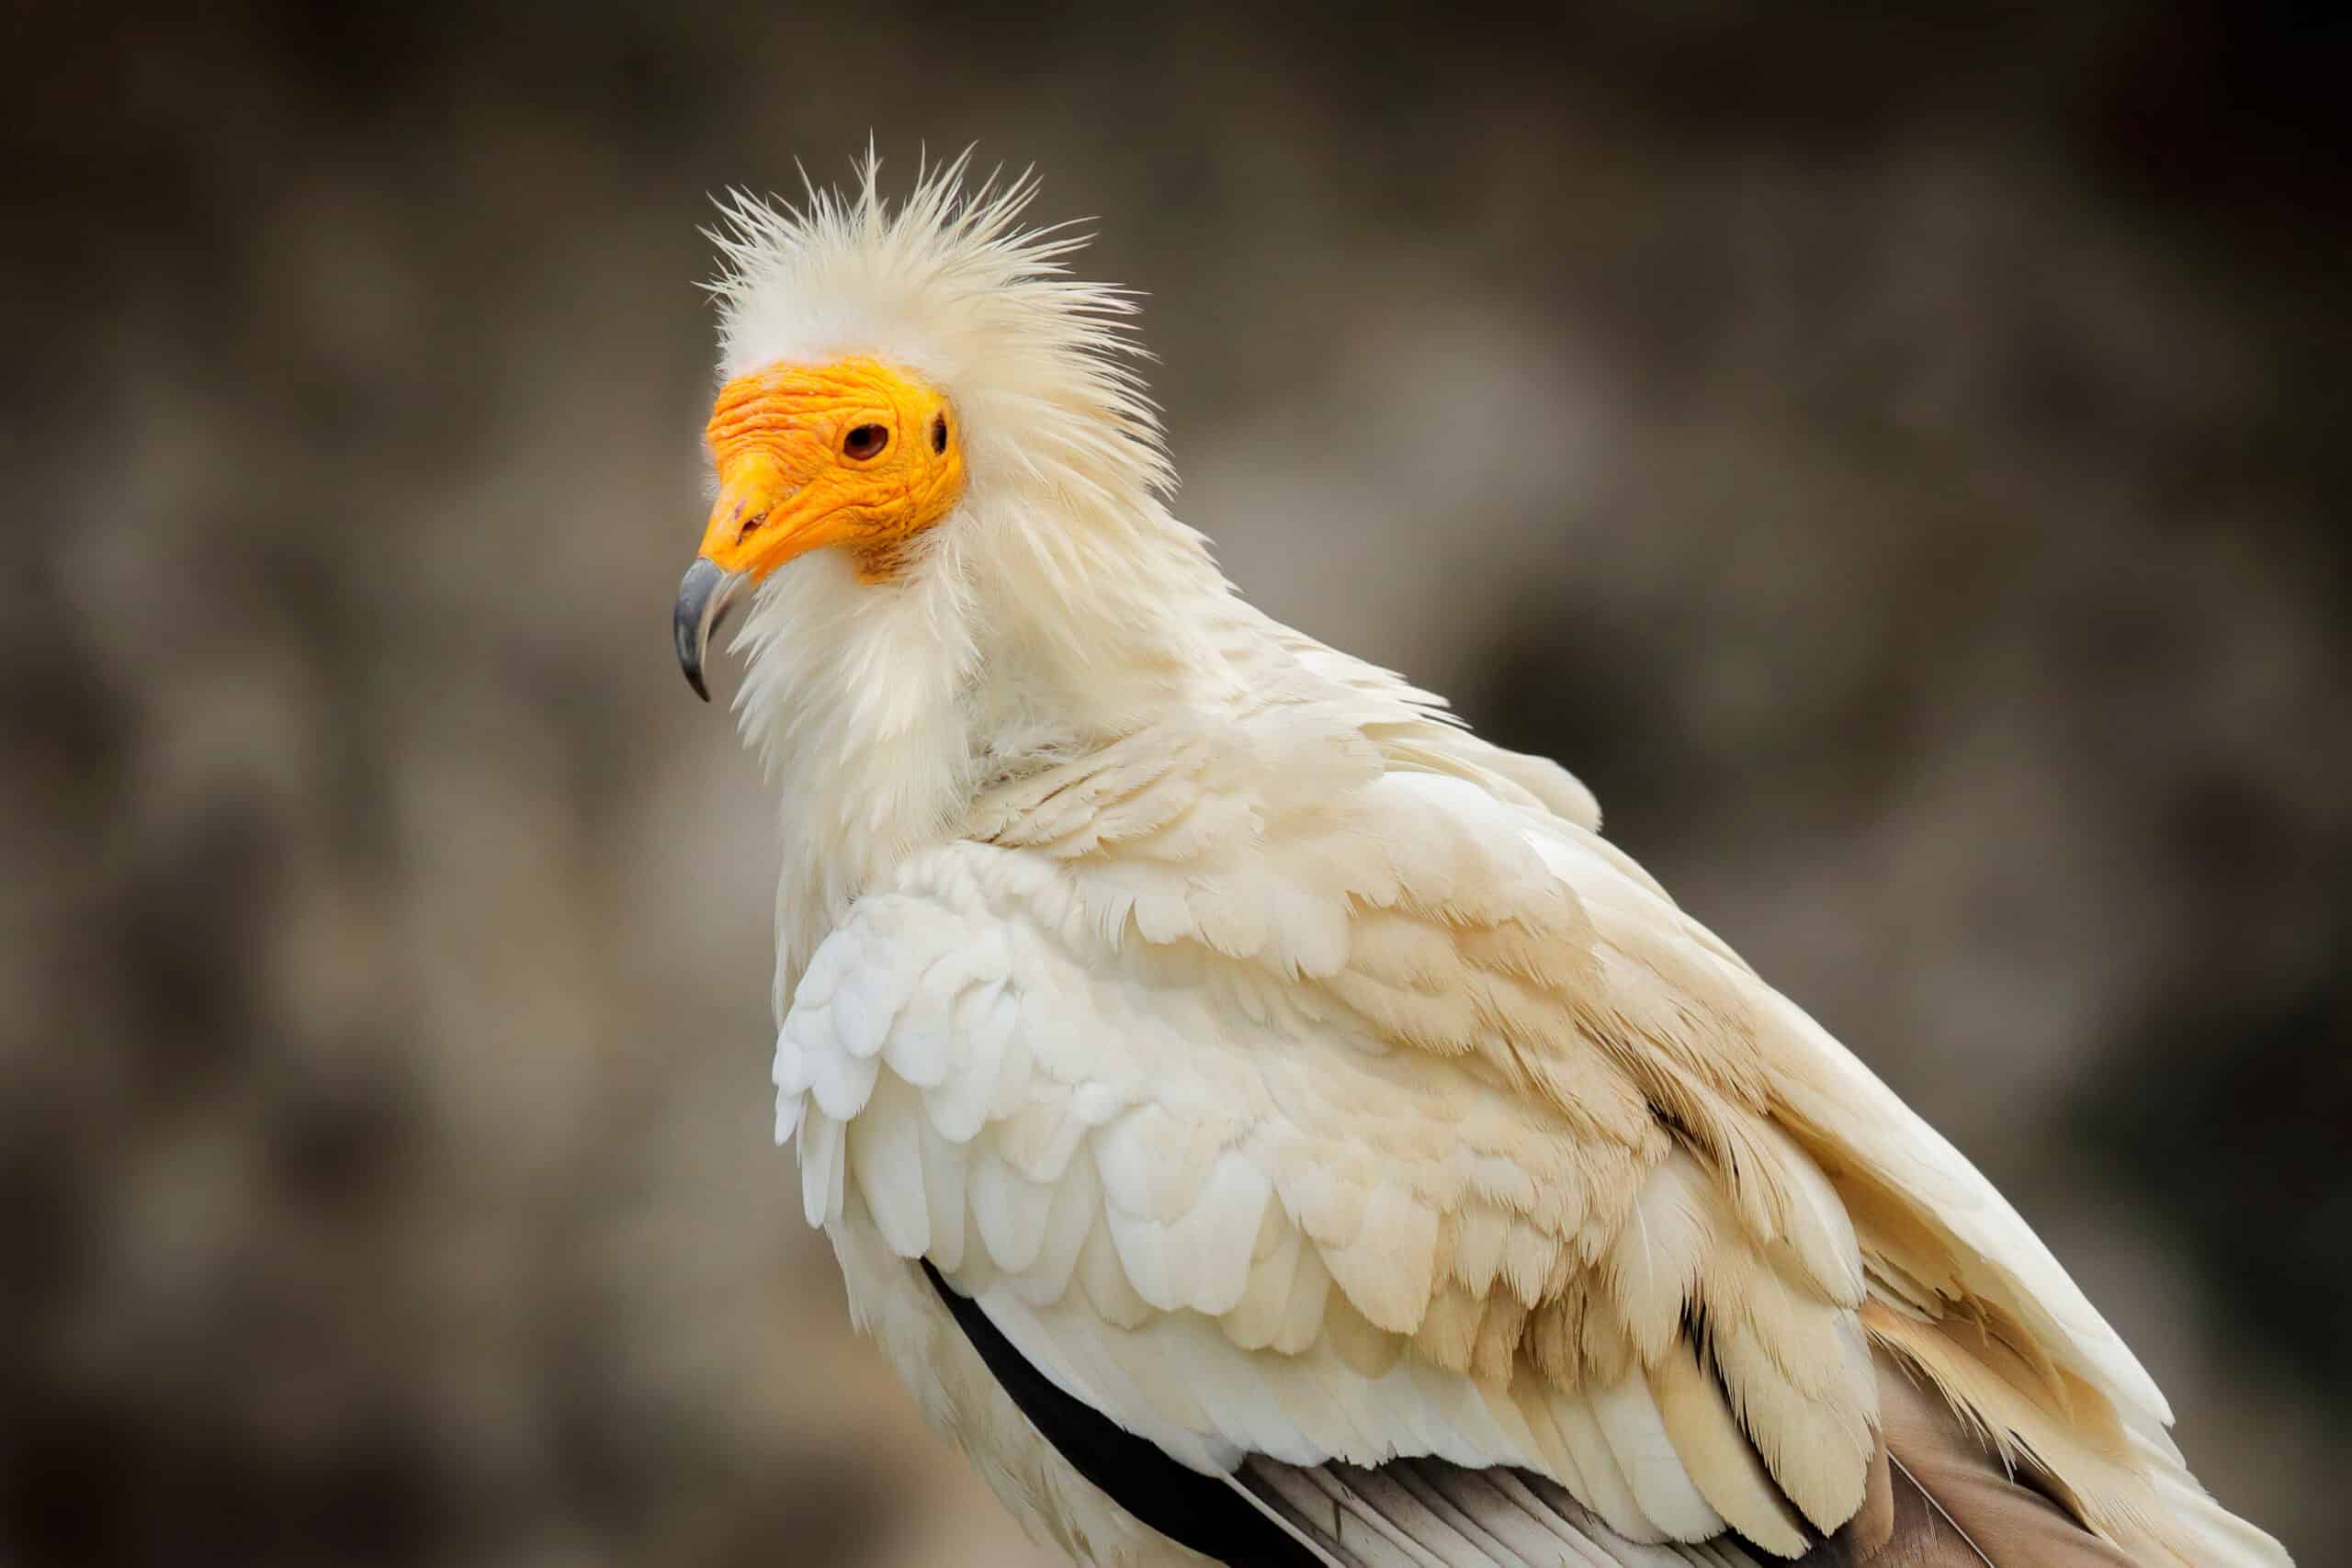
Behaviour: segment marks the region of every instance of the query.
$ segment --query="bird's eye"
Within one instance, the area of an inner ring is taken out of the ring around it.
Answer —
[[[945,418],[944,413],[935,416],[931,427],[931,445],[935,454],[944,454],[947,442],[947,429]]]
[[[868,423],[857,426],[849,431],[844,440],[842,449],[845,456],[855,460],[869,459],[880,454],[888,445],[888,431],[881,424]]]

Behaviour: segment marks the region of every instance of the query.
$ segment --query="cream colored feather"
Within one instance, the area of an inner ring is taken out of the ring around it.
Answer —
[[[728,373],[857,353],[906,363],[952,390],[969,436],[970,494],[900,581],[874,586],[820,551],[775,573],[747,620],[743,725],[777,779],[786,855],[778,904],[778,1137],[797,1134],[804,1212],[834,1238],[859,1319],[1038,1537],[1089,1563],[1197,1562],[1079,1480],[991,1382],[917,1267],[929,1263],[1052,1382],[1193,1469],[1227,1475],[1338,1564],[1951,1561],[1962,1541],[1994,1562],[2110,1560],[2247,1568],[2286,1557],[2199,1492],[2162,1434],[2169,1415],[2153,1382],[2026,1225],[1962,1156],[1602,838],[1591,795],[1555,766],[1480,742],[1424,694],[1264,618],[1240,601],[1160,501],[1170,472],[1117,325],[1125,297],[1059,277],[1069,242],[1017,230],[1029,186],[960,197],[961,165],[923,177],[904,207],[815,192],[800,212],[738,204],[722,294]]]

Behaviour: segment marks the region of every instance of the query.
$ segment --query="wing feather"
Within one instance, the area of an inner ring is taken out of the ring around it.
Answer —
[[[1242,1482],[1342,1563],[1492,1564],[1589,1547],[1599,1562],[1700,1562],[1796,1555],[1894,1496],[1873,1337],[1921,1371],[1984,1438],[1978,1458],[2029,1465],[2064,1527],[2233,1568],[2284,1557],[2202,1497],[2163,1440],[2161,1395],[2012,1209],[1861,1066],[1597,835],[1574,782],[1377,700],[1378,682],[1317,709],[1278,684],[1218,725],[1138,735],[1002,787],[976,808],[970,838],[912,859],[815,951],[778,1042],[779,1131],[800,1137],[804,1206],[812,1223],[843,1224],[847,1196],[891,1255],[927,1261],[1055,1385],[1191,1467],[1227,1473],[1252,1453],[1292,1468]],[[1910,1473],[1952,1517],[1986,1504],[1974,1479],[1939,1479],[1932,1452]]]

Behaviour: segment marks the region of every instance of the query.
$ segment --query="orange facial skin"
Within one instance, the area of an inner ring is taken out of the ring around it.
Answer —
[[[909,375],[868,358],[853,356],[820,367],[786,366],[737,378],[720,389],[707,433],[721,482],[700,552],[726,570],[763,579],[781,564],[816,548],[840,547],[848,552],[862,582],[886,582],[904,566],[915,539],[953,510],[965,487],[961,434],[956,413],[942,394]]]

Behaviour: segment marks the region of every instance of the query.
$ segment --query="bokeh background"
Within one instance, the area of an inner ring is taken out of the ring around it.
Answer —
[[[1709,0],[1510,10],[983,5],[160,6],[6,7],[0,225],[0,1560],[12,1564],[1037,1565],[1036,1556],[847,1329],[837,1277],[769,1137],[771,809],[726,720],[678,680],[665,621],[701,518],[698,431],[711,383],[707,192],[839,175],[871,131],[901,179],[924,144],[1042,168],[1041,218],[1096,217],[1095,272],[1142,288],[1189,519],[1271,610],[1448,692],[1492,734],[1563,758],[1600,791],[1618,839],[1941,1125],[2010,1192],[2160,1376],[2208,1482],[2317,1565],[2340,1560],[2352,1516],[2352,461],[2341,25],[2262,3],[1805,10]]]

